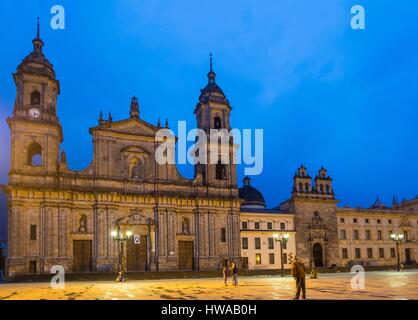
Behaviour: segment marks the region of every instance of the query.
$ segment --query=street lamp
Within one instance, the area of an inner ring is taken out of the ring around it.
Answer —
[[[133,233],[129,230],[125,232],[125,234],[122,233],[120,229],[120,225],[117,225],[117,229],[111,231],[111,235],[114,241],[117,241],[118,247],[118,272],[120,272],[124,270],[122,260],[122,243],[125,242],[130,239]]]
[[[289,236],[288,234],[284,234],[278,235],[280,234],[274,234],[273,236],[276,242],[277,240],[280,244],[280,252],[281,270],[281,275],[282,277],[285,276],[284,268],[283,253],[283,246],[287,243]]]
[[[401,233],[393,233],[391,234],[391,238],[395,243],[396,241],[396,245],[397,263],[397,271],[400,271],[400,249],[399,251],[400,244],[404,239],[404,235]]]

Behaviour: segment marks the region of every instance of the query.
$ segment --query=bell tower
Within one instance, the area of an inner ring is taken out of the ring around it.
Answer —
[[[230,113],[232,108],[222,89],[216,84],[216,74],[213,70],[212,52],[210,55],[210,69],[207,75],[208,83],[201,91],[198,102],[194,111],[197,122],[197,128],[201,129],[205,131],[208,145],[207,152],[207,164],[198,163],[195,167],[195,173],[201,173],[205,185],[211,185],[219,187],[223,187],[236,186],[236,167],[234,163],[234,144],[232,136],[229,135],[231,129],[230,124]],[[219,133],[218,138],[214,139],[215,143],[211,144],[211,135]],[[219,136],[223,134],[228,137],[224,140]],[[213,152],[211,157],[211,150],[217,150],[218,156]],[[213,154],[218,158],[214,159]]]
[[[12,116],[7,119],[11,134],[11,174],[50,174],[57,172],[59,159],[59,148],[62,141],[62,129],[56,114],[56,107],[57,97],[60,92],[60,86],[55,74],[53,66],[44,55],[43,50],[44,43],[40,37],[40,26],[38,17],[36,38],[32,41],[33,51],[23,59],[13,76],[16,88],[16,97]]]

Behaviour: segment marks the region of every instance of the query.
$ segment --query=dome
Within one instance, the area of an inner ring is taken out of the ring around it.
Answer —
[[[264,198],[261,192],[259,191],[255,188],[250,185],[251,181],[250,177],[245,177],[243,181],[244,181],[244,186],[240,188],[239,189],[239,198],[243,200],[242,207],[246,206],[250,207],[250,206],[255,208],[260,207],[265,208],[266,206]]]
[[[43,49],[44,43],[40,37],[39,22],[38,20],[37,33],[36,38],[32,41],[33,45],[33,50],[30,54],[25,57],[17,69],[18,72],[23,72],[42,75],[46,76],[52,79],[55,79],[55,73],[53,69],[53,66],[45,56],[43,53]]]
[[[212,54],[210,54],[210,70],[208,74],[207,75],[208,79],[208,83],[202,90],[201,88],[201,93],[199,99],[200,102],[209,102],[209,101],[227,104],[229,107],[229,102],[225,95],[223,91],[218,85],[216,82],[216,74],[213,70],[212,61]]]

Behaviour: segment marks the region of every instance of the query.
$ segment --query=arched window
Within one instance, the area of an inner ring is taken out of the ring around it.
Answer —
[[[190,219],[185,217],[184,219],[183,217],[182,224],[182,233],[185,234],[190,234]]]
[[[330,186],[328,185],[326,185],[326,193],[328,194],[332,193],[330,191]]]
[[[302,192],[303,190],[303,184],[301,183],[299,183],[299,191]]]
[[[41,166],[42,164],[42,149],[39,143],[34,142],[28,147],[27,156],[27,162],[29,165],[36,166]]]
[[[226,166],[223,164],[222,164],[221,160],[218,160],[218,163],[216,165],[216,179],[219,180],[223,180],[226,176]]]
[[[136,158],[132,158],[129,163],[129,170],[130,178],[135,179],[142,179],[143,172],[142,167],[142,161]]]
[[[222,127],[222,125],[220,117],[216,116],[214,119],[214,128],[217,129],[221,129]]]
[[[309,192],[309,185],[307,182],[305,185],[305,191],[308,192]]]
[[[39,105],[40,103],[40,92],[36,90],[31,93],[30,104],[33,105]]]
[[[323,193],[324,191],[323,185],[321,183],[320,188],[320,192]]]

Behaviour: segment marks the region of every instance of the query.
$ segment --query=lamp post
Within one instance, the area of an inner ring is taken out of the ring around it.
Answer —
[[[280,252],[281,270],[281,276],[284,277],[285,275],[284,269],[283,252],[283,245],[285,245],[287,243],[289,236],[288,234],[284,234],[278,235],[280,234],[274,234],[273,236],[275,240],[276,241],[280,243]]]
[[[111,235],[114,241],[117,241],[118,249],[118,272],[123,272],[124,268],[123,269],[122,250],[122,243],[126,242],[128,240],[132,237],[132,232],[129,230],[125,232],[125,234],[122,233],[120,229],[120,225],[118,223],[117,228],[118,229],[111,231]]]
[[[395,243],[396,241],[396,245],[397,263],[397,271],[400,271],[400,249],[399,251],[400,244],[404,239],[404,235],[400,233],[393,233],[391,234],[391,238]]]

